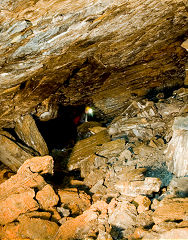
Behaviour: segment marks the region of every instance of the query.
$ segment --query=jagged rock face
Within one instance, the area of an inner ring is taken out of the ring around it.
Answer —
[[[169,0],[161,1],[157,0],[137,1],[131,0],[127,1],[119,0],[92,1],[80,0],[75,2],[67,0],[63,1],[57,0],[46,1],[40,0],[31,0],[26,2],[21,0],[2,0],[0,4],[1,37],[0,42],[0,102],[1,106],[0,113],[0,126],[11,126],[18,116],[32,111],[36,106],[51,95],[54,95],[54,100],[66,105],[79,104],[88,101],[93,101],[95,105],[107,115],[112,116],[124,106],[131,93],[142,95],[146,93],[149,88],[156,87],[161,87],[183,83],[184,78],[185,50],[179,46],[184,41],[188,25],[188,21],[186,8],[187,2],[182,0]]]

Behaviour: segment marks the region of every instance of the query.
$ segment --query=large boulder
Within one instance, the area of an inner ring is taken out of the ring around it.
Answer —
[[[110,141],[110,138],[106,130],[104,130],[88,138],[78,141],[74,147],[69,160],[68,165],[68,169],[70,170],[79,169],[81,166],[81,162],[86,161],[96,152],[98,146],[106,142]]]
[[[52,190],[53,194],[53,200],[55,197],[55,201],[50,201],[51,199],[46,196],[46,191],[49,187],[41,175],[46,173],[53,174],[53,159],[49,155],[44,157],[37,157],[29,159],[20,167],[16,175],[13,176],[6,181],[1,184],[0,187],[0,225],[6,224],[15,220],[22,214],[27,212],[36,210],[40,207],[39,204],[44,208],[56,205],[58,201],[58,198]],[[37,202],[36,197],[36,192],[38,192],[37,198],[39,202]],[[43,196],[40,194],[43,193]]]
[[[10,168],[12,170],[15,172],[17,171],[20,166],[24,163],[24,161],[32,157],[33,156],[32,153],[31,149],[27,148],[24,146],[20,144],[20,145],[17,144],[15,140],[11,135],[6,133],[7,132],[1,132],[0,135],[0,161]]]
[[[173,135],[171,140],[168,145],[168,147],[165,152],[169,160],[168,164],[169,166],[169,170],[174,173],[178,177],[187,175],[188,173],[188,116],[184,117],[179,117],[175,118],[173,126]]]
[[[171,222],[187,220],[188,214],[188,199],[186,198],[174,198],[166,197],[161,201],[159,205],[155,211],[153,215],[153,219],[156,225],[162,222],[172,221]]]
[[[48,149],[46,144],[37,127],[35,121],[30,114],[25,116],[21,117],[17,120],[15,127],[15,130],[19,138],[28,146],[32,148],[41,156],[48,155]]]

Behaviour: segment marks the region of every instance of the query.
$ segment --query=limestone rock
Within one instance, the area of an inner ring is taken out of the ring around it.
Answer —
[[[84,180],[84,182],[87,186],[91,187],[95,185],[97,182],[101,182],[101,180],[103,184],[105,176],[105,175],[103,171],[101,170],[103,169],[96,169],[92,170],[89,174],[88,173]]]
[[[50,156],[45,156],[43,157],[34,157],[25,161],[24,163],[19,169],[17,173],[22,174],[20,173],[28,172],[28,171],[33,173],[48,174],[46,173],[53,174],[53,169],[54,165],[53,158]]]
[[[173,94],[176,99],[182,101],[182,100],[186,102],[188,95],[188,89],[186,88],[181,88],[179,89],[174,91]]]
[[[121,230],[122,231],[122,235],[125,237],[131,233],[132,233],[134,232],[134,228],[136,224],[136,219],[137,213],[136,208],[134,205],[127,202],[117,202],[116,206],[115,207],[112,212],[110,210],[109,214],[109,218],[108,221],[113,227]]]
[[[188,52],[188,38],[187,40],[183,42],[181,46],[187,50]]]
[[[105,219],[107,216],[107,212],[108,204],[103,201],[99,201],[94,204],[87,210],[81,215],[80,215],[75,218],[68,220],[63,224],[60,227],[55,239],[57,240],[63,238],[64,240],[73,239],[84,239],[87,237],[93,236],[96,237],[96,234],[98,230],[98,226],[100,225],[100,220]]]
[[[56,102],[52,96],[50,96],[50,97],[46,99],[41,103],[37,106],[35,114],[40,120],[41,121],[47,121],[53,119],[55,119],[58,115],[58,106]]]
[[[16,175],[12,176],[11,178],[4,182],[0,186],[0,200],[1,204],[0,205],[1,211],[0,224],[3,224],[14,221],[20,214],[25,213],[29,211],[33,211],[39,208],[38,204],[35,200],[35,193],[34,188],[40,190],[47,184],[43,178],[40,174],[48,173],[52,173],[53,165],[53,159],[49,155],[45,157],[36,157],[28,160],[21,166]]]
[[[184,117],[179,117],[175,118],[173,128],[173,135],[171,140],[168,145],[168,147],[165,152],[169,160],[169,163],[168,163],[170,171],[174,173],[178,177],[187,175],[188,173],[188,116]]]
[[[179,228],[177,229],[173,229],[160,235],[160,239],[187,239],[188,237],[188,228]]]
[[[22,148],[9,138],[5,136],[4,135],[0,135],[0,161],[2,162],[12,170],[15,172],[17,171],[19,167],[23,164],[25,160],[32,157],[31,153],[29,152],[24,151]]]
[[[57,205],[57,204],[59,200],[59,198],[55,193],[52,187],[48,184],[42,189],[43,190],[38,191],[36,195],[36,199],[38,202],[41,208],[47,210],[51,207]]]
[[[125,166],[125,168],[124,166],[120,172],[119,172],[117,177],[119,180],[119,182],[127,182],[140,181],[145,179],[144,174],[146,172],[146,168],[140,168],[136,169],[133,167]]]
[[[167,190],[168,190],[170,194],[180,197],[188,197],[188,177],[182,177],[180,178],[174,177],[171,181],[169,185]]]
[[[138,138],[144,141],[150,140],[153,136],[153,135],[160,135],[162,134],[160,133],[164,131],[165,123],[159,118],[151,118],[151,119],[143,117],[136,117],[127,119],[126,117],[122,116],[114,119],[108,128],[108,132],[113,138],[122,137],[128,137],[128,140],[133,142],[137,140]],[[154,133],[155,130],[155,134]]]
[[[34,120],[31,115],[25,115],[27,116],[20,117],[17,121],[15,126],[15,130],[20,139],[29,146],[33,148],[37,152],[41,155],[48,155],[48,149],[46,144],[37,127]]]
[[[102,157],[107,158],[115,157],[119,156],[120,153],[124,150],[125,150],[125,140],[123,139],[116,139],[118,140],[108,142],[103,144],[103,145],[97,148],[96,154]]]
[[[160,233],[164,233],[173,229],[178,228],[178,226],[179,224],[175,222],[162,222],[158,224],[155,224],[152,228],[153,231]]]
[[[62,189],[64,190],[59,189],[58,192],[59,197],[60,195],[60,200],[63,207],[70,210],[72,215],[79,215],[81,214],[91,206],[91,201],[90,196],[83,192],[84,191],[79,191],[79,194],[77,190],[78,189],[71,188],[73,189],[69,188],[71,189]]]
[[[179,113],[182,106],[180,102],[174,101],[173,103],[169,104],[170,103],[160,102],[156,103],[157,109],[158,109],[158,113],[164,118],[168,118],[169,120],[169,116],[173,114],[175,115],[179,115],[177,114]]]
[[[105,130],[88,138],[78,141],[73,149],[73,150],[68,163],[68,169],[71,170],[77,169],[80,168],[81,162],[90,158],[92,154],[94,154],[97,149],[97,146],[109,141],[110,141],[110,138],[106,130]]]
[[[142,238],[143,240],[152,239],[156,240],[171,239],[187,239],[188,233],[188,228],[178,228],[176,229],[172,229],[169,231],[165,231],[164,233],[160,234],[153,231],[147,233],[147,232],[145,233],[143,238]]]
[[[43,240],[44,239],[49,240],[53,239],[57,232],[59,228],[59,226],[54,222],[38,218],[27,218],[27,217],[23,219],[22,220],[19,226],[18,231],[20,237],[30,239],[39,239]]]
[[[140,195],[138,196],[133,200],[138,204],[137,210],[139,214],[140,213],[141,213],[147,210],[149,210],[150,205],[151,203],[150,199],[145,196]]]
[[[14,221],[19,215],[28,211],[30,211],[37,210],[39,206],[38,207],[38,203],[34,200],[35,194],[34,190],[30,189],[25,189],[25,191],[21,193],[17,193],[11,194],[12,195],[4,200],[1,200],[0,198],[0,224],[3,225],[10,222]]]
[[[132,118],[128,119],[124,117],[123,117],[119,119],[118,118],[113,121],[109,127],[109,130],[108,128],[109,135],[112,135],[112,137],[117,137],[121,136],[126,135],[130,137],[136,135],[134,136],[142,138],[145,137],[147,133],[146,132],[146,128],[149,127],[149,124],[146,118]],[[150,129],[148,133],[149,133],[148,138],[151,137],[152,133]],[[144,135],[143,128],[145,132],[145,136]]]
[[[164,198],[160,203],[153,215],[153,219],[156,225],[157,224],[158,224],[165,221],[171,221],[182,220],[187,219],[188,213],[188,199],[186,198]]]
[[[47,220],[51,220],[50,219],[52,215],[50,212],[34,211],[30,212],[29,212],[22,214],[18,217],[18,221],[20,222],[25,220],[27,218],[38,218]]]
[[[143,227],[138,227],[134,230],[136,231],[130,236],[130,240],[131,238],[136,239],[142,239],[146,233],[147,231],[142,228]]]
[[[101,124],[99,122],[89,121],[87,122],[85,122],[78,126],[77,129],[77,134],[79,139],[83,139],[91,136],[92,134],[90,130],[90,128],[99,127],[101,127]],[[105,130],[104,128],[103,130]]]
[[[19,223],[17,222],[12,222],[14,223],[10,223],[3,226],[0,226],[0,235],[1,239],[5,239],[9,240],[14,239],[19,239],[20,237],[19,232],[18,234]]]
[[[19,116],[32,111],[36,106],[53,94],[65,105],[82,104],[90,100],[102,111],[109,116],[114,116],[122,110],[133,95],[143,96],[151,88],[160,87],[165,82],[165,86],[182,84],[184,79],[185,50],[181,46],[182,40],[187,32],[187,8],[186,1],[166,0],[162,2],[157,0],[144,2],[131,0],[127,2],[119,1],[84,1],[74,2],[54,0],[49,4],[41,0],[25,2],[21,0],[0,2],[1,33],[0,72],[1,83],[0,88],[0,127],[14,126],[14,121]]]
[[[7,167],[3,164],[1,165],[0,166],[0,184],[4,182],[12,176],[15,174]]]
[[[138,216],[137,214],[136,222],[138,226],[141,226],[146,228],[149,227],[154,224],[152,216],[153,214],[154,213],[150,210],[148,211],[141,212]]]
[[[105,127],[97,126],[95,127],[93,127],[89,128],[90,132],[93,134],[99,133],[100,132],[106,129]]]
[[[161,183],[160,179],[156,178],[148,177],[146,177],[144,181],[139,181],[127,182],[129,181],[121,182],[121,181],[115,184],[115,187],[122,195],[135,196],[143,194],[144,195],[149,195],[153,193],[154,192],[158,192],[160,189]]]

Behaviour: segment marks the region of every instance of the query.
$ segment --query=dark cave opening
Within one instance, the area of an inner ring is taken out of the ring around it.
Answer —
[[[81,124],[85,122],[85,110],[86,106],[85,105],[69,106],[64,106],[60,105],[59,108],[57,118],[46,121],[41,121],[36,117],[34,116],[37,126],[47,145],[50,152],[55,149],[61,149],[63,152],[63,149],[68,148],[72,148],[75,144],[78,139],[77,129]],[[95,114],[92,116],[87,115],[87,120],[90,121],[96,121],[100,122],[101,120]]]
[[[35,116],[33,116],[39,131],[44,139],[47,145],[49,150],[49,154],[53,157],[54,161],[54,176],[48,176],[47,179],[57,185],[61,184],[64,186],[69,183],[70,179],[74,179],[81,180],[80,171],[75,170],[70,172],[67,169],[67,164],[73,148],[77,141],[81,139],[78,132],[79,127],[85,122],[85,111],[86,105],[72,106],[67,106],[65,107],[60,105],[59,108],[57,118],[46,121],[41,121]],[[91,121],[95,121],[99,122],[103,120],[94,114],[93,116],[88,116],[88,124]]]

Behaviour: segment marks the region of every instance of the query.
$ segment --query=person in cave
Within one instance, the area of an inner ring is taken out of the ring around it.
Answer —
[[[83,112],[80,114],[75,116],[73,120],[73,121],[76,126],[80,124],[88,121],[89,117],[93,117],[93,109],[91,107],[87,106],[86,105],[84,112]]]

